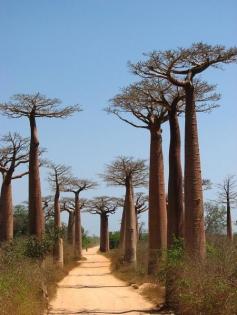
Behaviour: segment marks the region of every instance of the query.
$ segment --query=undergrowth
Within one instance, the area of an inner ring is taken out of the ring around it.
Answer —
[[[45,308],[47,307],[48,299],[53,297],[56,291],[56,283],[61,280],[76,263],[74,259],[73,248],[66,243],[64,247],[65,257],[65,267],[63,270],[55,266],[52,259],[50,246],[46,248],[44,243],[41,247],[38,243],[35,247],[28,245],[34,243],[34,240],[24,239],[20,238],[13,241],[12,243],[2,246],[0,250],[0,295],[1,315],[38,315],[43,314]]]
[[[129,283],[136,283],[139,285],[145,282],[155,283],[159,286],[166,285],[166,290],[167,304],[173,308],[176,314],[185,315],[230,315],[237,314],[237,242],[230,243],[224,236],[219,236],[208,240],[207,245],[207,255],[205,261],[199,261],[193,257],[187,257],[184,255],[183,244],[180,240],[175,241],[173,248],[167,252],[167,262],[161,265],[158,273],[154,276],[146,276],[147,266],[147,246],[146,242],[139,242],[137,254],[137,266],[135,270],[124,264],[121,251],[118,249],[113,250],[109,253],[112,269],[116,276]],[[156,289],[157,298],[160,298],[160,290]]]

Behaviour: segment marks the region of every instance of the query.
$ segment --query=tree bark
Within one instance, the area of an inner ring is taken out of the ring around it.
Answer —
[[[29,165],[29,231],[31,235],[35,235],[36,237],[41,238],[43,234],[44,230],[44,216],[42,208],[41,191],[40,177],[39,168],[39,143],[37,130],[35,117],[31,114],[30,118],[31,138],[30,142]]]
[[[205,241],[204,218],[203,200],[202,183],[201,168],[199,148],[198,137],[198,131],[195,104],[195,99],[194,88],[191,82],[185,86],[186,98],[185,125],[185,197],[185,246],[187,253],[194,255],[198,258],[204,258],[205,254]]]
[[[122,217],[120,231],[120,237],[119,248],[123,251],[124,251],[125,243],[125,233],[126,229],[125,224],[125,201],[124,203],[123,211],[122,213]]]
[[[59,203],[60,194],[59,187],[56,188],[56,189],[54,201],[54,225],[56,236],[56,238],[54,246],[53,255],[54,263],[60,267],[63,268],[64,263],[63,250],[63,239],[59,236],[61,226],[60,207],[60,201]]]
[[[183,229],[184,229],[183,221],[184,219],[183,190],[183,181],[181,161],[181,146],[180,131],[178,119],[176,109],[172,108],[169,114],[170,137],[169,158],[169,169],[168,192],[167,231],[168,235],[168,248],[171,248],[174,238],[182,238],[184,233]]]
[[[148,274],[155,274],[158,270],[158,265],[159,259],[163,259],[165,256],[165,251],[167,247],[167,220],[166,199],[165,194],[164,171],[163,161],[162,144],[162,140],[161,129],[153,125],[150,129],[151,136],[150,145],[150,163],[149,186],[149,212],[148,216],[149,234],[148,267]]]
[[[73,244],[74,236],[74,213],[72,212],[68,212],[69,216],[68,215],[68,220],[67,235],[67,239],[69,244]]]
[[[12,190],[11,179],[7,178],[9,177],[7,174],[6,176],[3,180],[1,191],[0,203],[1,219],[0,239],[0,243],[2,241],[9,241],[13,239],[13,215],[12,194]]]
[[[108,252],[109,250],[109,238],[108,221],[108,216],[105,214],[101,214],[100,217],[100,251],[103,252]]]
[[[136,223],[136,227],[137,241],[139,240],[139,227],[138,216],[138,212],[135,206],[135,213]]]
[[[79,193],[75,193],[75,218],[74,216],[75,222],[75,235],[74,248],[75,256],[78,260],[79,259],[82,257],[82,240],[81,223],[80,204],[79,197]]]
[[[233,241],[232,224],[231,215],[231,210],[229,197],[227,195],[227,238],[231,241]]]
[[[136,265],[136,246],[137,240],[136,227],[136,223],[135,210],[133,194],[132,179],[128,177],[126,184],[125,208],[125,225],[126,229],[125,236],[124,260],[124,261],[130,264]]]

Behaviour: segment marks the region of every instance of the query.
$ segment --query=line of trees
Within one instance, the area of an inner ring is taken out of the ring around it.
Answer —
[[[146,59],[137,63],[130,63],[130,71],[142,80],[132,84],[123,90],[110,101],[110,105],[106,110],[133,127],[147,129],[150,134],[149,196],[149,214],[148,218],[149,232],[148,267],[148,273],[152,274],[157,272],[161,260],[165,258],[166,249],[171,247],[175,238],[184,238],[185,251],[198,259],[205,259],[205,238],[204,217],[203,196],[200,154],[198,137],[197,112],[208,112],[217,107],[216,103],[221,96],[215,92],[215,87],[200,79],[200,74],[209,68],[217,68],[224,64],[228,64],[237,60],[237,48],[226,49],[222,46],[213,46],[202,43],[195,43],[189,48],[179,48],[174,50],[156,51],[147,54]],[[167,121],[169,122],[170,130],[168,199],[168,210],[166,204],[162,142],[162,125]],[[185,120],[185,131],[184,144],[185,150],[184,173],[183,177],[180,154],[181,140],[178,117],[183,115]]]
[[[237,49],[197,43],[190,47],[163,51],[154,51],[146,55],[145,60],[135,63],[130,63],[130,70],[141,80],[125,88],[111,100],[107,111],[133,127],[149,130],[150,146],[149,168],[146,161],[124,156],[120,156],[107,165],[102,178],[110,185],[116,185],[125,187],[125,197],[118,199],[106,196],[97,197],[91,200],[82,200],[81,192],[96,188],[97,184],[91,180],[76,178],[68,166],[40,160],[39,138],[36,122],[38,118],[66,118],[81,110],[78,105],[61,107],[59,99],[47,97],[38,93],[32,95],[26,94],[16,94],[9,102],[0,104],[0,112],[10,118],[27,117],[30,125],[30,138],[23,138],[17,134],[8,134],[1,139],[0,158],[0,171],[3,177],[0,200],[0,241],[10,241],[13,236],[12,190],[11,185],[12,180],[28,175],[29,179],[29,234],[40,240],[44,237],[45,217],[44,209],[49,217],[53,216],[55,236],[54,253],[55,263],[63,267],[63,244],[61,232],[61,211],[68,211],[68,239],[74,246],[76,258],[80,259],[82,255],[82,239],[81,210],[100,215],[101,223],[101,251],[109,251],[108,238],[108,215],[115,212],[117,208],[123,207],[120,232],[120,246],[126,263],[136,266],[136,249],[139,236],[138,217],[140,212],[148,210],[148,273],[153,274],[158,271],[160,262],[166,259],[166,249],[172,247],[175,239],[183,238],[186,253],[198,259],[205,259],[205,237],[203,191],[203,185],[209,185],[202,179],[198,135],[197,112],[209,112],[216,108],[220,95],[214,91],[216,87],[200,79],[200,74],[209,68],[217,68],[224,64],[228,64],[237,60]],[[227,206],[227,236],[232,241],[231,218],[231,207],[237,198],[232,177],[228,177],[220,188],[220,201]],[[168,122],[170,131],[168,193],[166,196],[162,140],[162,125]],[[49,180],[53,196],[41,198],[40,164],[48,166],[49,172]],[[179,120],[184,115],[185,125],[184,148],[184,177],[181,159],[181,139]],[[134,189],[149,186],[148,198],[134,193]],[[62,193],[71,193],[71,197],[60,197]],[[16,172],[19,166],[20,172]]]

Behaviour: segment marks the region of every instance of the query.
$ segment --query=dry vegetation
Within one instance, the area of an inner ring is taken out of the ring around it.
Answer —
[[[136,272],[123,264],[119,249],[112,250],[109,255],[112,262],[112,269],[117,277],[130,283],[136,283],[140,291],[144,286],[141,284],[149,282],[156,285],[147,285],[145,290],[141,292],[144,295],[159,304],[164,302],[164,285],[166,284],[169,291],[169,303],[178,314],[187,315],[225,315],[237,314],[237,240],[232,244],[227,241],[225,237],[219,236],[215,238],[208,239],[207,254],[207,259],[201,262],[194,261],[190,258],[185,258],[182,243],[178,241],[172,249],[168,251],[168,262],[161,267],[159,273],[151,277],[146,274],[147,255],[146,242],[143,241],[138,244],[138,258]]]
[[[52,298],[56,291],[56,283],[64,277],[72,267],[77,264],[73,257],[73,251],[72,246],[65,244],[65,269],[57,268],[54,263],[51,255],[47,256],[43,264],[42,265],[38,259],[26,257],[25,252],[26,244],[26,240],[18,239],[2,248],[0,252],[0,293],[1,315],[7,315],[11,314],[18,315],[41,315],[47,305],[48,299]]]

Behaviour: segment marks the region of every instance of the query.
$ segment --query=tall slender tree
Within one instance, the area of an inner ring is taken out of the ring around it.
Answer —
[[[103,252],[108,252],[109,250],[109,231],[108,218],[110,214],[114,214],[116,210],[119,206],[119,200],[116,198],[105,196],[98,196],[100,197],[96,197],[89,202],[88,207],[88,212],[92,214],[98,214],[100,217],[100,251]]]
[[[124,259],[127,263],[136,265],[136,244],[137,240],[136,225],[136,218],[134,202],[134,193],[133,191],[134,187],[140,187],[146,185],[147,180],[148,170],[144,160],[134,160],[133,158],[129,157],[120,156],[114,161],[110,164],[106,166],[105,174],[103,176],[104,180],[109,184],[123,186],[126,188],[124,208],[125,210],[125,231],[124,254]]]
[[[107,111],[114,114],[119,118],[129,124],[137,128],[149,129],[150,135],[150,155],[149,190],[149,248],[148,269],[148,273],[153,273],[157,270],[159,257],[162,256],[167,245],[167,217],[165,195],[164,170],[163,162],[162,141],[162,133],[161,124],[168,120],[168,114],[167,110],[164,106],[160,106],[158,102],[150,97],[150,87],[147,87],[147,81],[143,81],[139,83],[131,85],[127,88],[123,89],[122,93],[114,97],[111,102],[111,104]],[[132,120],[133,116],[142,123],[138,124]],[[132,114],[131,118],[127,118],[124,114]],[[165,85],[162,89],[166,89]]]
[[[229,175],[224,178],[224,179],[222,183],[217,185],[219,192],[218,191],[219,202],[220,202],[226,206],[226,217],[227,223],[226,221],[227,233],[227,238],[231,241],[233,241],[232,224],[231,213],[231,209],[237,205],[237,184],[236,177],[233,175]]]
[[[82,191],[86,191],[86,190],[95,188],[98,185],[94,182],[86,179],[80,179],[73,177],[75,178],[71,178],[70,183],[65,190],[69,192],[70,192],[74,193],[75,209],[74,215],[75,225],[75,238],[74,245],[75,257],[79,260],[82,256],[82,233],[81,228],[82,230],[81,221],[81,216],[80,195]]]
[[[29,139],[21,137],[19,134],[15,133],[13,134],[9,133],[8,135],[2,137],[0,141],[4,144],[0,149],[0,171],[2,175],[2,180],[0,202],[0,241],[10,241],[13,237],[13,216],[12,193],[12,180],[18,179],[28,174],[28,169],[24,170],[22,168],[19,174],[15,174],[16,169],[25,164],[29,162]]]
[[[200,258],[205,257],[205,240],[204,223],[203,202],[202,185],[201,168],[199,148],[195,97],[194,78],[205,70],[210,67],[216,67],[220,64],[235,62],[237,59],[237,48],[226,49],[222,46],[213,46],[201,43],[196,43],[187,49],[181,48],[173,50],[153,52],[148,55],[148,60],[131,65],[132,71],[142,77],[157,78],[165,79],[175,86],[183,88],[185,93],[185,186],[185,244],[186,250]]]
[[[39,93],[34,94],[17,94],[13,96],[11,101],[7,103],[0,103],[0,112],[1,112],[8,117],[15,118],[27,117],[30,124],[30,131],[31,135],[30,142],[29,165],[29,228],[30,234],[41,238],[44,230],[44,220],[41,202],[41,189],[39,167],[39,140],[36,122],[36,118],[65,118],[80,110],[79,106],[71,106],[61,107],[60,105],[61,101],[56,98],[49,98]]]
[[[58,265],[59,267],[63,268],[64,263],[63,246],[63,240],[61,234],[61,214],[60,195],[61,191],[65,190],[65,186],[70,183],[70,167],[60,164],[56,164],[48,161],[47,165],[50,170],[48,179],[54,192],[54,223],[55,241],[53,255],[54,259],[54,263]]]

